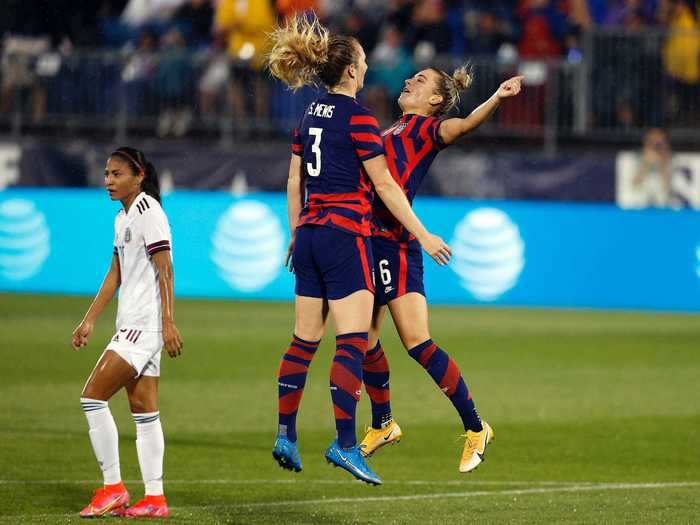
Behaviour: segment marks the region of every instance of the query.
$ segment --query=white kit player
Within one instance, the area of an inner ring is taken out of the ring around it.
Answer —
[[[81,518],[108,515],[125,515],[131,517],[166,517],[169,513],[163,490],[163,469],[164,441],[158,406],[158,381],[160,373],[160,356],[163,345],[171,357],[179,356],[184,343],[173,321],[173,272],[171,254],[171,236],[167,218],[160,204],[160,191],[156,171],[139,150],[123,146],[113,152],[108,159],[105,171],[105,186],[112,200],[120,200],[123,206],[115,220],[114,252],[110,268],[93,302],[71,338],[74,350],[86,346],[96,320],[119,288],[116,332],[88,379],[81,394],[81,404],[88,422],[90,441],[103,474],[104,486],[96,490],[91,502],[80,513]],[[136,448],[146,497],[129,507],[129,494],[121,479],[117,429],[107,401],[122,388],[126,389],[129,403],[136,426]]]

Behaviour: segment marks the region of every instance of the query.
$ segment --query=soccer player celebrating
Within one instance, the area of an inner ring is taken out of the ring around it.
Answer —
[[[330,386],[336,423],[337,437],[324,453],[327,461],[346,470],[359,479],[372,484],[381,484],[380,478],[370,470],[356,445],[355,414],[362,384],[362,364],[367,346],[374,292],[372,251],[369,239],[373,191],[370,181],[393,216],[413,234],[421,246],[440,264],[445,264],[451,254],[443,240],[429,233],[414,215],[405,196],[388,171],[377,121],[369,112],[357,103],[355,96],[362,87],[367,68],[364,51],[355,38],[332,35],[315,20],[295,17],[273,33],[269,65],[272,74],[294,89],[319,79],[327,86],[329,92],[310,104],[294,133],[288,181],[288,211],[292,240],[290,251],[296,279],[295,319],[294,336],[282,359],[279,371],[279,428],[272,455],[283,468],[300,472],[302,465],[297,446],[296,417],[309,366],[322,336],[328,310],[334,316],[336,331],[336,351],[330,373]]]
[[[86,382],[80,400],[88,422],[90,441],[103,474],[104,486],[96,490],[91,502],[80,512],[80,517],[96,517],[111,514],[132,517],[166,517],[169,513],[163,490],[163,470],[164,440],[158,408],[158,385],[161,349],[164,345],[171,358],[180,355],[184,343],[173,321],[173,271],[171,257],[171,236],[168,221],[160,203],[159,183],[155,169],[139,150],[123,146],[113,152],[106,163],[105,185],[111,199],[121,201],[123,207],[115,218],[114,250],[111,265],[95,298],[81,322],[72,334],[72,346],[76,350],[87,345],[97,319],[119,287],[119,294],[116,331]],[[129,494],[121,479],[117,428],[108,405],[109,400],[120,388],[125,388],[136,427],[136,447],[140,468],[145,486],[145,497],[129,508]]]
[[[364,456],[369,456],[380,447],[401,440],[401,429],[391,416],[388,363],[379,340],[379,336],[387,305],[403,344],[411,357],[423,367],[454,405],[463,423],[466,439],[459,467],[460,472],[470,472],[483,461],[486,448],[494,434],[490,426],[480,419],[471,395],[454,360],[431,340],[428,324],[428,311],[423,282],[423,264],[420,250],[414,237],[395,218],[381,199],[374,201],[372,249],[375,261],[375,272],[380,280],[376,292],[372,326],[369,336],[369,348],[363,364],[363,378],[372,406],[372,424],[359,448]],[[472,81],[466,66],[456,70],[452,76],[435,68],[424,69],[406,81],[398,102],[404,115],[382,135],[391,175],[401,186],[411,203],[437,153],[444,148],[460,139],[483,123],[499,105],[501,100],[519,94],[523,76],[514,77],[502,83],[494,94],[465,118],[443,118],[458,104],[460,91],[466,90]]]

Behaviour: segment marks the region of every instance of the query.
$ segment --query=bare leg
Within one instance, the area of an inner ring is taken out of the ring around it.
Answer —
[[[302,339],[310,341],[316,341],[321,339],[325,331],[325,326],[329,311],[329,304],[325,299],[300,296],[296,296],[295,303],[295,322],[294,333]]]
[[[108,401],[115,393],[128,384],[131,379],[137,374],[132,366],[115,352],[111,350],[106,350],[101,357],[90,375],[82,391],[81,397],[99,400]]]
[[[428,309],[426,299],[423,295],[416,293],[408,293],[388,303],[389,308],[399,336],[405,348],[408,350],[425,341],[430,339],[430,335],[428,323]]]
[[[329,300],[328,303],[335,322],[336,335],[348,333],[362,332],[367,333],[371,325],[374,297],[370,291],[366,290],[361,290],[339,300]]]

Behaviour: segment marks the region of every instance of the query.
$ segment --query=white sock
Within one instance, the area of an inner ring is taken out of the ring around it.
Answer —
[[[132,414],[136,425],[136,448],[141,472],[145,487],[145,495],[163,495],[163,475],[164,437],[158,411],[149,413]]]
[[[89,426],[89,435],[95,455],[102,471],[105,485],[115,484],[121,482],[118,442],[118,431],[107,402],[105,401],[81,397],[80,401]]]

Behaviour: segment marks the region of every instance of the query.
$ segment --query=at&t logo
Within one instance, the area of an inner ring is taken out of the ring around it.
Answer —
[[[275,279],[281,270],[286,252],[285,237],[279,220],[270,207],[258,201],[245,200],[231,205],[220,217],[213,235],[211,258],[217,267],[220,275],[231,287],[244,292],[252,292],[262,289]]]
[[[19,281],[30,278],[37,274],[50,253],[50,232],[43,214],[37,209],[32,201],[21,199],[10,199],[0,203],[0,276],[8,280]]]
[[[493,301],[515,286],[525,264],[524,251],[524,244],[517,227],[504,212],[494,208],[479,208],[467,214],[456,227],[451,244],[454,256],[451,267],[460,278],[462,286],[476,298],[482,301]]]

